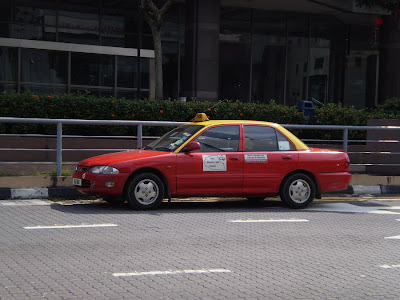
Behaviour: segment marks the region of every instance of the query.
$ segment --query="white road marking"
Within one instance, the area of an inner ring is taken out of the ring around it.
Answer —
[[[396,268],[400,268],[400,265],[383,265],[379,266],[379,267],[387,269]]]
[[[391,207],[389,206],[359,206],[347,203],[314,203],[314,204],[303,210],[310,211],[333,212],[339,212],[358,213],[362,213],[385,214],[400,214],[399,212],[393,212],[389,210],[396,210],[400,209],[400,207],[396,206]]]
[[[140,276],[164,275],[188,274],[194,274],[215,273],[231,273],[232,271],[225,269],[201,269],[199,270],[177,270],[173,271],[169,270],[165,271],[155,271],[141,272],[121,273],[114,273],[113,276],[118,277]]]
[[[399,236],[385,237],[385,239],[400,239],[400,234]]]
[[[262,219],[258,220],[231,220],[227,222],[236,223],[262,223],[279,222],[309,222],[309,220],[303,219],[265,219]]]
[[[52,204],[55,202],[44,200],[0,200],[0,206],[38,206],[47,205],[47,206]]]
[[[78,228],[82,228],[101,227],[112,227],[119,226],[116,224],[83,224],[81,225],[63,225],[45,226],[32,226],[24,227],[22,228],[30,230],[33,229],[59,229]]]

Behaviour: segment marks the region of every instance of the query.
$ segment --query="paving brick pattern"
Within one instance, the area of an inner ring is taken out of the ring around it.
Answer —
[[[400,235],[399,215],[388,215],[298,211],[287,209],[270,201],[260,206],[243,202],[226,202],[222,203],[178,203],[163,206],[158,211],[140,212],[130,210],[125,206],[113,207],[101,202],[83,205],[0,206],[0,299],[236,299],[400,299],[400,291],[400,262],[400,240],[389,240],[384,237]],[[202,270],[223,269],[232,272],[132,276],[128,277],[114,277],[113,273],[161,271]],[[114,227],[27,230],[25,226],[78,225],[82,224],[119,224]],[[231,223],[230,220],[246,220],[251,219],[306,219],[310,222],[274,223]],[[389,204],[399,206],[400,202],[393,201]],[[392,268],[381,268],[389,264]]]

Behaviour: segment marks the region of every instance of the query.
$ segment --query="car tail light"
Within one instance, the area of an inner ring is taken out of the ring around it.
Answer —
[[[347,154],[347,159],[345,164],[345,168],[347,172],[348,171],[350,164],[350,159],[348,155]]]

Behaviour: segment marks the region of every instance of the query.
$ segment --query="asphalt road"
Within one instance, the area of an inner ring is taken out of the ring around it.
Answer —
[[[125,205],[114,207],[100,201],[72,201],[55,203],[41,200],[17,201],[0,201],[0,299],[278,299],[400,299],[400,202],[399,198],[337,198],[314,202],[307,210],[293,210],[283,207],[279,201],[266,201],[262,204],[253,204],[243,201],[214,202],[210,201],[166,203],[157,211],[141,212],[131,210]]]

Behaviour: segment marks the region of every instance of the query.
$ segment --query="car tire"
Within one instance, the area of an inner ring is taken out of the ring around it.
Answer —
[[[307,207],[310,203],[314,200],[316,192],[316,187],[314,182],[308,175],[301,173],[296,173],[286,178],[282,185],[280,193],[281,200],[287,205],[292,208],[299,209]]]
[[[127,199],[130,206],[135,209],[140,210],[149,210],[157,208],[161,203],[164,197],[164,185],[161,179],[156,175],[152,173],[142,173],[133,177],[128,184],[126,192]]]
[[[103,200],[112,205],[117,205],[121,204],[125,202],[125,199],[123,197],[113,196],[106,196],[102,197]]]

